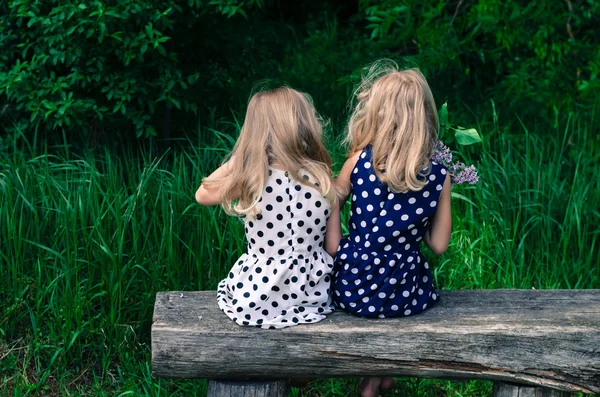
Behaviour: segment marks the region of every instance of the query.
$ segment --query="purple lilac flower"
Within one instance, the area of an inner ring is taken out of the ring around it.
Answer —
[[[476,184],[479,179],[476,168],[472,165],[468,167],[463,163],[461,162],[452,163],[453,156],[449,148],[440,141],[439,140],[432,156],[432,161],[444,165],[447,169],[450,175],[452,184],[464,184],[462,183]]]
[[[463,163],[459,162],[452,165],[449,169],[451,180],[453,184],[464,184],[462,183],[476,184],[479,179],[477,171],[473,165],[468,167]]]
[[[449,148],[440,141],[439,140],[433,154],[432,161],[442,164],[446,166],[450,165],[452,162],[453,156]]]

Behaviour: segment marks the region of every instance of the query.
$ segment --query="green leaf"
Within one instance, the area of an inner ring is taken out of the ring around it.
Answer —
[[[62,116],[64,114],[68,107],[68,104],[65,104],[61,106],[57,113],[58,116]]]
[[[456,140],[458,144],[463,145],[469,145],[483,141],[476,129],[473,128],[465,129],[461,127],[456,127],[458,128],[454,128]]]
[[[167,91],[171,91],[173,88],[175,84],[175,81],[173,80],[169,80],[167,83],[167,88],[166,86]]]
[[[453,199],[457,199],[462,200],[470,204],[475,208],[479,208],[478,207],[475,203],[465,196],[454,191],[451,192],[451,196]]]
[[[41,101],[41,104],[48,109],[53,110],[53,111],[57,109],[56,105],[53,103],[45,99]]]
[[[448,125],[448,115],[447,102],[442,105],[442,106],[439,113],[440,117],[440,125],[444,127]]]
[[[142,55],[147,51],[148,47],[147,43],[143,43],[140,48],[140,52]]]
[[[147,126],[145,132],[146,136],[157,136],[157,133],[154,127],[150,126]]]
[[[244,19],[248,19],[246,12],[241,8],[238,8],[237,11],[237,13],[241,15]]]
[[[145,26],[145,31],[147,36],[151,39],[153,38],[154,34],[153,30],[153,26],[151,22]]]
[[[376,38],[379,34],[380,29],[378,25],[372,32],[371,35],[370,39],[372,40]]]

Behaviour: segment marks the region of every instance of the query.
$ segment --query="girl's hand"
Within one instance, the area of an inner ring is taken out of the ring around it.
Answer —
[[[220,186],[209,187],[202,183],[195,194],[195,198],[198,203],[202,205],[209,206],[221,204],[223,200],[220,193]],[[207,177],[206,179],[220,179],[225,178],[231,174],[233,167],[233,159],[231,159],[224,164]]]
[[[436,255],[440,255],[447,251],[452,229],[451,202],[451,188],[452,188],[450,175],[448,172],[438,202],[438,207],[435,215],[432,219],[431,224],[424,236],[424,241]]]

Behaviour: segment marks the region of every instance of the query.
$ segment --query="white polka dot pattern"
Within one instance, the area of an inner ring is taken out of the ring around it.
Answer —
[[[420,191],[394,192],[376,178],[371,159],[371,147],[367,146],[361,154],[351,174],[352,201],[349,235],[342,239],[336,261],[333,288],[333,300],[341,308],[358,316],[383,318],[413,315],[433,305],[439,298],[433,286],[429,265],[420,252],[420,243],[429,225],[428,219],[435,215],[437,204],[446,172],[443,166],[434,163],[426,170],[422,178],[426,183]]]

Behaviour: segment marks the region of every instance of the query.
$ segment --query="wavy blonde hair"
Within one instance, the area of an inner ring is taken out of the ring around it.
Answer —
[[[250,98],[244,122],[238,140],[228,158],[231,172],[227,177],[219,179],[204,178],[202,183],[208,186],[219,187],[224,210],[229,214],[238,216],[247,215],[254,216],[260,212],[257,207],[268,176],[269,166],[274,165],[288,172],[298,182],[316,189],[334,205],[337,198],[331,177],[332,160],[323,143],[322,134],[322,124],[309,96],[285,86],[256,93]],[[303,176],[304,171],[313,178],[306,180]]]
[[[421,190],[426,183],[424,176],[430,172],[431,159],[439,131],[439,123],[434,98],[423,74],[416,68],[400,70],[395,62],[385,59],[376,62],[367,68],[361,83],[355,91],[355,106],[350,118],[347,135],[345,141],[349,146],[350,156],[371,143],[372,147],[374,172],[378,178],[396,192],[411,190],[416,191]]]

